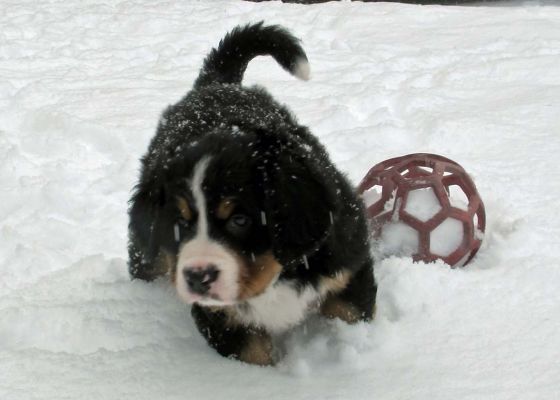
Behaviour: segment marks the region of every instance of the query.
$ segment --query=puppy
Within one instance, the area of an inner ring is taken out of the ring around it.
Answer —
[[[233,29],[207,57],[192,90],[181,100],[164,111],[155,136],[141,162],[141,176],[130,201],[129,248],[129,270],[132,277],[149,281],[168,273],[180,298],[192,306],[192,315],[200,332],[211,346],[224,356],[259,365],[271,365],[277,360],[271,338],[302,322],[310,313],[317,312],[329,318],[339,318],[350,323],[370,320],[373,316],[376,290],[363,205],[345,176],[334,167],[325,149],[306,127],[299,125],[287,108],[277,103],[262,87],[242,87],[241,81],[249,61],[260,55],[270,55],[287,71],[301,79],[309,79],[309,67],[307,58],[297,39],[280,26],[265,26],[262,22]]]

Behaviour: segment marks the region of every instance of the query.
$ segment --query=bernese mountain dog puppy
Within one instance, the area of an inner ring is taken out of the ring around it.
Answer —
[[[278,359],[272,339],[303,321],[310,313],[319,313],[329,318],[339,318],[350,323],[370,320],[373,316],[376,292],[363,203],[345,176],[334,167],[325,149],[305,126],[300,125],[286,107],[279,104],[261,87],[243,87],[241,81],[249,61],[259,55],[270,55],[285,69],[304,81],[310,76],[307,56],[296,38],[280,26],[265,26],[262,22],[233,29],[207,57],[192,90],[181,100],[164,111],[147,153],[141,160],[141,176],[130,201],[129,248],[129,269],[132,277],[149,281],[168,274],[180,298],[192,306],[192,315],[200,332],[211,346],[224,356],[255,364],[270,365]]]

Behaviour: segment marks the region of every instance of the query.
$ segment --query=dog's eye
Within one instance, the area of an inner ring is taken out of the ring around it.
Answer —
[[[241,235],[247,232],[250,227],[251,223],[251,219],[247,216],[243,214],[233,214],[229,219],[226,226],[231,233],[235,235]]]
[[[232,223],[239,227],[243,227],[247,226],[250,222],[249,217],[245,215],[241,214],[236,214],[231,217]]]
[[[184,227],[188,227],[190,225],[190,221],[183,217],[184,216],[179,216],[177,220],[177,221],[180,225]]]

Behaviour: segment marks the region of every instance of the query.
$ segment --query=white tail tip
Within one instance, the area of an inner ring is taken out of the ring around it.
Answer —
[[[294,69],[293,74],[293,75],[302,80],[306,81],[310,79],[310,66],[309,62],[305,59],[304,58],[300,58],[297,62]]]

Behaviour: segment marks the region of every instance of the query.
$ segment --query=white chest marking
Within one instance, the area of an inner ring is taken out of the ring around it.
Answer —
[[[242,322],[246,324],[264,328],[273,333],[280,333],[300,323],[306,316],[310,310],[318,306],[319,294],[313,287],[309,286],[300,291],[296,290],[291,282],[279,282],[270,287],[262,294],[247,301],[249,307],[237,307],[238,315]]]

